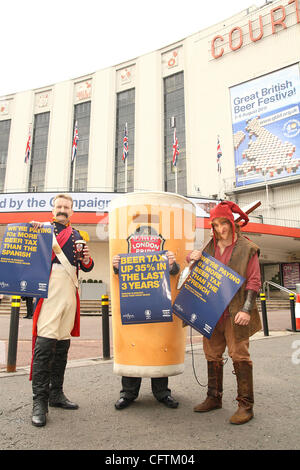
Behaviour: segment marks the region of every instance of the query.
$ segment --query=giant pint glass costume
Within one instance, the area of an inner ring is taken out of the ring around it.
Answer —
[[[193,246],[195,234],[195,206],[187,198],[171,193],[147,192],[125,194],[111,203],[109,224],[110,262],[115,254],[138,253],[166,250],[172,251],[176,257],[176,262],[182,267],[189,249]],[[182,373],[184,369],[184,358],[186,335],[186,328],[182,328],[182,321],[173,314],[172,322],[134,324],[123,325],[121,321],[119,287],[118,277],[111,272],[111,294],[112,316],[114,347],[114,373],[122,376],[133,377],[166,377]],[[177,295],[176,287],[178,276],[170,276],[172,303]]]

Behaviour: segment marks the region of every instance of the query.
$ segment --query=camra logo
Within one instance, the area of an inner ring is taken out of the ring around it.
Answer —
[[[193,312],[190,319],[191,323],[194,323],[196,321],[197,317],[198,316],[194,313]]]
[[[128,246],[128,253],[148,252],[155,251],[159,251],[163,250],[165,239],[160,235],[156,231],[153,227],[149,226],[139,226],[134,233],[127,238]]]
[[[21,280],[23,281],[20,281],[20,285],[21,291],[25,291],[27,286],[27,282],[25,280]]]
[[[4,288],[9,287],[9,284],[4,281],[0,281],[0,288]]]
[[[285,123],[283,129],[285,137],[296,137],[300,132],[300,122],[296,119],[291,119]]]
[[[148,320],[152,319],[151,318],[151,310],[147,309],[145,311],[145,318]]]

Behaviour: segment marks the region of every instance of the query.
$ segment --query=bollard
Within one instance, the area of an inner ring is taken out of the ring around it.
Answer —
[[[9,334],[8,355],[7,360],[7,372],[16,372],[16,368],[17,346],[18,339],[19,319],[20,306],[21,296],[12,296],[11,307],[10,331]]]
[[[300,295],[298,292],[296,295],[295,318],[295,324],[296,332],[300,332]]]
[[[103,351],[103,359],[110,359],[110,348],[109,327],[109,303],[108,296],[103,294],[102,299],[102,329]]]
[[[266,298],[265,293],[260,293],[261,306],[262,310],[262,318],[263,322],[264,336],[269,336],[268,322],[267,317],[266,302]]]
[[[295,297],[293,293],[290,293],[289,296],[290,302],[291,320],[291,325],[292,327],[290,331],[296,332],[296,327],[295,310]]]

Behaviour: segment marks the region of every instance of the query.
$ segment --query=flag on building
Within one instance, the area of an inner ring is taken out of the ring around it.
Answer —
[[[177,158],[179,154],[179,149],[178,140],[176,134],[176,128],[174,128],[173,143],[173,157],[172,162],[173,166],[176,166],[177,164]]]
[[[217,165],[218,173],[221,173],[221,160],[222,154],[219,138],[218,136],[217,143]]]
[[[27,164],[29,162],[31,150],[31,127],[29,130],[28,138],[26,146],[25,157],[24,162]]]
[[[77,153],[77,146],[79,137],[78,136],[78,129],[77,120],[75,123],[74,132],[72,148],[72,162],[74,161]]]
[[[125,125],[124,131],[123,144],[122,160],[125,164],[126,159],[128,155],[128,133],[127,122]]]

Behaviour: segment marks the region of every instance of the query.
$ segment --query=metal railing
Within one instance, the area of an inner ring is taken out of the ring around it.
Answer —
[[[265,281],[263,284],[263,291],[265,294],[267,290],[267,293],[268,299],[270,299],[270,286],[272,286],[288,294],[289,295],[294,294],[292,295],[296,296],[296,293],[286,288],[271,281]],[[267,285],[267,289],[266,288]]]
[[[297,296],[297,294],[300,289],[300,284],[296,284],[296,293],[286,288],[271,281],[265,281],[263,284],[263,293],[260,294],[261,305],[262,311],[262,315],[264,331],[265,336],[269,336],[268,324],[265,291],[266,293],[266,285],[268,292],[268,299],[270,298],[269,291],[271,286],[272,286],[288,294],[290,303],[291,323],[291,329],[288,329],[288,331],[296,332],[300,332],[297,328],[296,318],[295,303]]]

